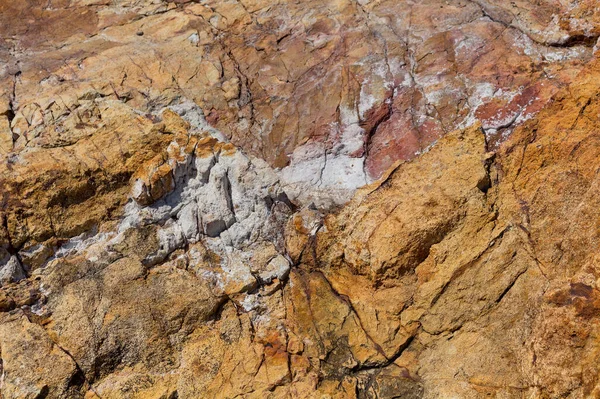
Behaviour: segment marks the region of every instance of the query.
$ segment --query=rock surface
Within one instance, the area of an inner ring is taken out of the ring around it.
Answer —
[[[290,197],[327,206],[346,202],[356,188],[375,180],[398,159],[411,159],[449,131],[468,126],[480,119],[492,143],[504,140],[514,127],[538,112],[557,89],[570,82],[591,57],[600,31],[595,1],[567,1],[431,0],[420,2],[412,0],[277,2],[259,0],[229,1],[103,1],[30,0],[0,4],[0,63],[0,153],[7,154],[37,147],[62,147],[92,133],[103,117],[98,102],[120,101],[145,115],[186,98],[199,105],[209,123],[224,133],[236,146],[280,169]]]
[[[0,4],[0,398],[381,398],[600,398],[600,271],[597,267],[600,151],[600,63],[595,57],[600,18],[595,1],[469,0],[387,1],[180,1],[30,0]]]

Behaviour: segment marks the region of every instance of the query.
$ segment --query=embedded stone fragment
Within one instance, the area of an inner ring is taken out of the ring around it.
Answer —
[[[0,284],[6,284],[19,281],[27,277],[25,272],[17,256],[13,255],[2,265],[0,265]]]

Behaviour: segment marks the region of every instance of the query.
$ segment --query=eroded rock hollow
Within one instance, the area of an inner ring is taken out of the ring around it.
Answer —
[[[598,49],[600,10],[595,0],[335,0],[329,1],[187,0],[26,0],[0,2],[0,398],[161,398],[322,398],[353,399],[432,398],[600,398],[600,63]]]

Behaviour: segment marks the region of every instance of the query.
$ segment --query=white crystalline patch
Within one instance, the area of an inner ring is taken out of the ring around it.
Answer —
[[[240,303],[240,304],[245,311],[251,313],[252,320],[254,325],[257,330],[257,334],[262,335],[264,330],[259,325],[267,325],[271,322],[271,318],[269,312],[269,307],[265,303],[264,297],[257,295],[251,295],[247,294],[244,298]]]
[[[39,316],[41,316],[45,313],[46,309],[46,307],[42,304],[38,302],[31,306],[30,309],[32,312],[33,313]]]
[[[157,236],[161,253],[165,253],[167,254],[171,252],[175,249],[180,248],[184,244],[185,240],[183,232],[180,225],[172,219],[168,219],[163,228],[158,231]]]
[[[296,148],[293,152],[291,156],[291,163],[298,163],[314,159],[319,157],[324,156],[326,145],[325,147],[325,143],[312,141],[309,142]]]
[[[199,43],[199,37],[198,33],[194,33],[188,37],[189,42],[195,45]]]
[[[119,225],[117,229],[117,233],[120,234],[124,232],[130,228],[137,227],[141,219],[140,215],[140,211],[141,207],[134,201],[129,201],[124,208],[124,216]]]
[[[197,209],[197,205],[195,202],[191,202],[182,207],[182,208],[178,215],[178,221],[181,228],[183,234],[189,242],[196,242],[199,238],[199,231]]]
[[[92,235],[88,233],[84,233],[70,239],[59,248],[56,252],[53,258],[60,258],[74,254],[81,253],[90,247],[96,244],[103,244],[115,236],[115,233],[100,233]]]
[[[311,185],[317,185],[320,179],[321,173],[325,163],[325,146],[321,143],[312,143],[297,148],[292,155],[290,164],[281,170],[281,180],[284,185],[289,185],[297,183],[307,183]]]
[[[385,61],[386,60],[381,60],[377,62],[375,62],[372,66],[372,70],[373,74],[374,74],[381,78],[385,81],[387,78],[389,74],[388,66]]]
[[[526,35],[520,35],[513,39],[515,40],[513,42],[519,49],[520,47],[526,56],[532,56],[539,55],[539,51],[536,46],[534,42]]]
[[[453,51],[457,54],[464,53],[468,54],[481,47],[485,45],[485,42],[479,38],[475,36],[469,36],[471,37],[466,37],[457,44],[456,44]]]
[[[230,208],[233,206],[230,204],[231,189],[227,166],[217,163],[211,170],[208,183],[200,188],[195,194],[195,199],[198,204],[198,211],[203,224],[202,229],[204,233],[212,237],[219,235],[224,230],[232,225],[236,220],[235,216]]]
[[[124,207],[124,217],[121,221],[117,230],[118,233],[122,233],[131,228],[137,228],[141,226],[146,222],[153,222],[163,220],[167,218],[171,215],[172,207],[171,205],[165,203],[161,203],[148,207],[139,206],[135,201],[131,201]]]
[[[263,271],[259,273],[259,276],[262,281],[269,283],[275,278],[281,280],[287,277],[290,270],[290,263],[283,255],[279,255],[268,262]]]
[[[465,118],[458,126],[458,128],[465,128],[474,124],[478,120],[475,116],[477,109],[498,95],[502,91],[497,91],[494,85],[486,82],[482,83],[473,83],[466,77],[461,76],[468,88],[473,91],[467,100],[470,108],[469,113]]]
[[[249,312],[254,310],[258,308],[259,305],[258,296],[254,295],[247,295],[241,303],[240,303],[246,312]]]
[[[414,86],[414,82],[412,77],[410,73],[408,71],[404,71],[404,76],[399,86],[409,88]],[[396,89],[396,92],[393,94],[396,95],[397,94],[397,90],[399,89]],[[400,75],[401,74],[397,75],[400,76]]]
[[[564,53],[560,52],[548,52],[544,54],[544,58],[548,61],[552,62],[563,61],[567,58]]]
[[[520,113],[520,109],[519,111],[514,111],[502,117],[502,116],[497,115],[485,121],[484,129],[492,129],[496,130],[501,128],[506,127],[516,122],[518,117]]]
[[[494,99],[500,99],[507,103],[512,101],[526,89],[522,85],[514,90],[495,89],[494,85],[486,82],[473,82],[465,76],[461,76],[467,87],[471,92],[468,101],[470,109],[469,113],[457,127],[460,128],[465,128],[472,125],[477,122],[476,113],[478,108]],[[484,123],[483,128],[490,133],[496,132],[495,130],[512,123],[520,123],[524,121],[524,116],[520,115],[524,108],[532,104],[535,99],[531,99],[525,106],[514,112],[502,117],[498,116],[490,118],[482,122]]]
[[[322,187],[339,189],[354,190],[357,188],[366,184],[365,176],[363,168],[364,164],[364,158],[353,158],[343,155],[331,158],[328,158],[325,166],[319,186]]]
[[[213,283],[214,287],[218,289],[219,291],[223,291],[225,287],[225,283],[223,280],[222,275],[213,271],[202,269],[197,270],[197,275],[205,280]]]
[[[329,150],[323,142],[309,142],[296,148],[290,158],[290,164],[281,170],[279,175],[283,186],[291,199],[306,204],[313,202],[318,206],[326,207],[343,204],[349,200],[356,189],[368,183],[364,170],[364,158],[358,158],[354,155],[359,153],[364,148],[365,132],[356,121],[357,117],[356,112],[346,107],[340,106],[340,124],[332,124],[331,128],[330,139],[336,141]]]
[[[587,52],[590,50],[584,46],[578,46],[576,47],[560,49],[548,49],[544,52],[543,56],[547,61],[554,62],[565,61],[575,59],[581,59],[585,58]]]
[[[224,273],[224,282],[226,286],[230,283],[238,283],[246,287],[253,285],[256,281],[255,277],[252,274],[246,258],[248,254],[235,250],[230,256],[223,258],[221,263],[221,267]]]
[[[360,120],[364,120],[368,111],[372,109],[377,104],[384,100],[381,98],[377,98],[372,93],[374,86],[379,84],[388,90],[392,89],[395,85],[392,77],[395,73],[400,74],[402,70],[402,64],[396,59],[387,63],[383,60],[374,63],[371,70],[374,76],[366,77],[361,84],[361,90],[359,94],[358,111]],[[343,119],[341,123],[345,123]],[[349,122],[355,122],[350,120],[349,120]]]
[[[531,113],[521,112],[517,120],[517,123],[523,123],[533,118],[535,114],[536,113]],[[539,101],[540,99],[539,97],[535,97],[528,102],[524,108],[525,108],[530,105],[535,101]]]
[[[205,118],[204,113],[198,105],[192,101],[188,100],[183,100],[178,104],[170,106],[168,108],[179,114],[183,119],[190,123],[190,134],[197,134],[203,132],[208,132],[213,137],[220,141],[224,142],[228,141],[224,135],[218,130],[209,125]],[[156,113],[161,115],[162,110]]]
[[[280,171],[281,183],[291,192],[287,192],[295,199],[304,200],[311,196],[307,191],[315,191],[317,197],[324,196],[323,189],[343,190],[342,199],[337,192],[332,191],[331,195],[335,203],[345,202],[348,197],[348,193],[365,184],[366,179],[363,169],[364,160],[360,158],[354,158],[349,155],[359,152],[364,146],[364,129],[358,125],[357,118],[355,111],[342,106],[340,110],[341,127],[336,124],[331,126],[331,133],[333,137],[341,132],[332,148],[327,150],[325,143],[317,142],[309,142],[296,148],[291,156],[290,164]]]
[[[478,83],[474,85],[474,89],[469,97],[469,104],[471,108],[475,109],[492,99],[496,91],[496,87],[489,83],[486,82],[482,83]]]
[[[348,107],[344,105],[340,105],[339,110],[339,118],[341,126],[348,126],[354,124],[358,124],[360,120],[359,119],[359,115],[357,115],[356,110],[353,108]]]
[[[305,204],[313,203],[318,206],[326,208],[335,205],[340,205],[349,201],[357,188],[369,183],[364,171],[364,158],[356,158],[343,154],[336,156],[329,154],[316,159],[292,164],[281,170],[281,182],[290,198]]]
[[[175,168],[176,186],[173,192],[152,205],[144,207],[131,201],[125,208],[125,216],[117,230],[122,233],[129,229],[149,224],[159,225],[158,238],[160,249],[145,260],[150,264],[160,262],[176,249],[201,240],[214,252],[223,258],[228,258],[232,251],[262,238],[266,232],[271,236],[276,236],[281,229],[270,226],[272,219],[272,206],[278,199],[286,197],[279,183],[279,176],[266,162],[245,156],[241,151],[220,153],[201,158],[186,155],[186,161],[178,163]],[[234,282],[239,276],[242,280],[248,279],[247,268],[243,269],[229,262],[223,265],[223,279]],[[192,112],[195,108],[188,105],[185,109],[175,108],[180,113],[186,112],[187,117],[200,114]],[[299,157],[312,155],[299,153]]]
[[[365,91],[365,86],[363,85],[361,89],[360,96],[360,100],[358,106],[360,120],[364,120],[368,111],[372,109],[379,101],[378,99],[371,94],[367,94]]]
[[[13,255],[8,261],[7,263],[0,267],[0,284],[4,282],[16,282],[26,278],[26,276],[17,257]]]
[[[144,190],[144,182],[140,179],[136,179],[136,180],[133,185],[132,190],[132,195],[134,198],[138,198],[143,194]]]
[[[261,312],[255,312],[252,314],[252,318],[254,325],[258,326],[263,325],[267,325],[271,322],[271,318],[268,312],[267,307],[268,306],[262,306],[258,309],[263,311]],[[267,312],[266,313],[263,309],[267,310]]]
[[[497,133],[499,129],[524,123],[526,121],[534,117],[534,113],[525,112],[528,106],[541,99],[537,97],[530,99],[525,105],[519,106],[518,110],[514,111],[507,115],[503,116],[498,115],[487,120],[485,122],[482,127],[484,130],[487,136],[489,136]],[[504,130],[501,136],[501,140],[506,140],[511,133],[511,130]],[[510,96],[514,97],[516,94],[511,93]]]
[[[406,63],[401,58],[397,57],[395,58],[389,58],[388,63],[390,70],[392,76],[397,76],[405,72]]]
[[[437,105],[447,96],[451,96],[453,92],[460,92],[460,89],[448,88],[443,88],[439,90],[425,90],[425,96],[428,103]]]
[[[332,151],[337,154],[351,154],[362,149],[364,146],[365,134],[365,130],[357,124],[353,124],[345,127],[342,131],[340,143],[333,148]]]
[[[532,98],[524,105],[519,106],[518,110],[515,111],[506,116],[502,117],[498,115],[491,118],[487,121],[487,125],[492,128],[499,128],[517,122],[517,123],[521,121],[521,116],[524,109],[531,105],[535,101],[539,100],[539,96],[534,98]],[[517,92],[511,93],[507,93],[504,98],[509,102],[513,100],[516,95],[520,94],[524,89],[524,87],[520,86]]]
[[[443,76],[440,72],[432,75],[415,75],[414,78],[416,84],[421,87],[426,88],[434,86],[439,84],[442,83]]]

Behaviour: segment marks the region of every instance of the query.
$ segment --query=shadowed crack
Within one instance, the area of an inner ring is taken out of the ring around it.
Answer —
[[[70,358],[74,365],[75,369],[75,373],[70,377],[67,389],[73,388],[79,391],[83,389],[87,389],[91,391],[100,399],[103,398],[94,389],[92,383],[87,378],[85,373],[73,355],[65,348],[58,343],[46,330],[44,324],[37,321],[35,317],[30,317],[30,314],[26,311],[22,311],[22,313],[31,324],[35,324],[41,327],[46,334],[47,338],[62,352],[68,357]]]

